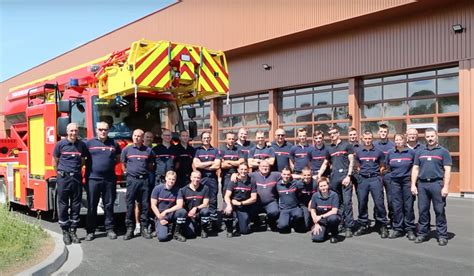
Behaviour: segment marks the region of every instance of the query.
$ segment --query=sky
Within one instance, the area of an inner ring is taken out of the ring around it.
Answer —
[[[0,0],[0,82],[8,79],[74,48],[167,6],[177,1],[174,0]]]

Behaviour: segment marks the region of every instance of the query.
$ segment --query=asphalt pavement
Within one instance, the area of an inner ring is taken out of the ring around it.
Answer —
[[[222,275],[391,275],[474,275],[474,199],[450,198],[447,201],[448,230],[450,234],[449,244],[444,247],[438,246],[436,239],[432,238],[423,244],[416,244],[403,238],[393,240],[383,239],[375,232],[359,237],[348,238],[336,244],[327,242],[320,244],[311,242],[309,233],[302,234],[298,233],[282,234],[271,232],[259,232],[240,237],[226,238],[223,232],[218,236],[205,239],[199,238],[182,243],[173,240],[169,242],[162,243],[155,239],[149,240],[139,237],[125,242],[120,235],[117,240],[109,240],[104,233],[98,232],[98,237],[92,242],[82,241],[83,259],[78,268],[73,271],[71,275]],[[58,224],[44,221],[44,227],[60,233]],[[87,234],[83,228],[77,232],[82,239]],[[122,225],[117,233],[123,235],[124,230]],[[432,235],[436,234],[433,227]],[[434,215],[431,222],[434,224]]]

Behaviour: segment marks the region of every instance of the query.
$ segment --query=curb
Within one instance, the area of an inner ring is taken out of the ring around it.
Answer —
[[[53,238],[55,245],[53,252],[44,260],[40,263],[28,269],[17,274],[18,275],[49,275],[56,271],[63,265],[66,260],[68,256],[68,251],[65,245],[62,240],[62,235],[52,231],[45,229],[46,232]]]

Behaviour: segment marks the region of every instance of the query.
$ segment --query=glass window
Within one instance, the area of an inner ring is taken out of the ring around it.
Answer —
[[[449,150],[447,151],[454,152],[459,152],[459,137],[457,136],[439,136],[438,139],[439,144]]]
[[[312,87],[306,87],[308,88],[304,88],[296,89],[295,92],[296,94],[308,92],[312,92],[313,91]]]
[[[317,86],[313,87],[313,90],[316,91],[327,90],[332,88],[331,85],[320,85],[322,86]]]
[[[293,111],[282,111],[284,112],[280,112],[280,123],[290,123],[294,122],[294,116],[295,112]]]
[[[428,118],[410,118],[410,122],[414,124],[423,123],[432,123],[434,122],[434,118],[432,117]]]
[[[366,87],[363,89],[362,96],[363,94],[362,99],[364,102],[371,101],[382,100],[382,87],[380,86],[374,86],[372,87]]]
[[[370,131],[374,134],[376,134],[378,131],[379,125],[378,121],[370,121],[366,122],[362,122],[361,125],[361,133],[363,133],[365,131]]]
[[[314,109],[314,121],[328,121],[332,119],[331,112],[332,114],[332,108],[318,108]]]
[[[459,172],[460,164],[460,157],[458,156],[452,156],[453,165],[452,166],[452,170],[450,171],[455,172]]]
[[[442,94],[459,93],[459,81],[458,76],[452,76],[454,77],[441,78],[437,79],[438,85],[438,95]]]
[[[395,134],[396,133],[405,133],[406,129],[406,121],[404,120],[391,120],[385,122],[389,128],[389,133]]]
[[[295,97],[293,96],[286,96],[281,98],[282,99],[282,103],[281,105],[282,109],[290,109],[295,108]]]
[[[407,113],[407,106],[405,101],[397,102],[399,101],[395,102],[387,102],[383,104],[384,108],[384,117],[396,117],[405,116]]]
[[[416,73],[408,74],[408,78],[417,78],[433,76],[435,75],[435,71],[434,70],[432,71],[428,71],[420,72]]]
[[[348,86],[348,82],[343,82],[345,83],[334,84],[333,87],[334,88],[347,88]]]
[[[259,106],[257,101],[246,101],[245,104],[245,113],[249,113],[258,112],[258,106]]]
[[[269,123],[268,122],[268,112],[261,113],[257,114],[258,124],[260,125]]]
[[[315,93],[314,96],[314,100],[315,106],[331,105],[332,103],[332,93],[330,92],[323,92],[321,93]]]
[[[341,90],[339,91],[334,91],[333,94],[333,104],[347,104],[348,102],[348,90]]]
[[[245,124],[248,125],[257,125],[257,114],[252,114],[248,115],[245,115]]]
[[[433,96],[435,95],[436,87],[435,80],[433,79],[429,79],[431,80],[425,80],[410,82],[408,84],[408,89],[409,97]]]
[[[260,112],[267,111],[268,111],[269,103],[268,99],[261,99],[259,102],[259,110]],[[268,113],[267,114],[268,116]]]
[[[313,103],[312,98],[313,97],[312,94],[302,94],[304,95],[300,95],[296,96],[296,107],[299,108],[307,108],[311,106],[312,106]]]
[[[445,97],[439,98],[438,107],[439,110],[437,111],[440,113],[444,113],[459,112],[459,97],[457,96],[453,96],[451,97]]]
[[[409,114],[412,115],[418,115],[431,114],[435,113],[436,101],[435,99],[424,99],[420,100],[413,100],[409,101]]]
[[[454,116],[452,117],[439,117],[438,120],[438,132],[443,133],[455,132],[459,132],[459,118],[458,116]]]
[[[296,122],[311,122],[312,120],[312,109],[308,109],[306,110],[297,110],[296,113]]]
[[[377,118],[382,117],[382,104],[380,103],[376,104],[367,104],[362,107],[362,118]]]
[[[364,85],[371,84],[373,84],[378,83],[382,81],[382,78],[374,78],[372,79],[364,79],[363,82]]]
[[[295,128],[292,126],[286,126],[282,128],[285,130],[286,136],[287,138],[291,138],[295,137]]]
[[[447,68],[438,70],[437,73],[438,75],[449,74],[458,73],[459,69],[458,67],[450,67],[452,68]]]
[[[398,83],[396,84],[384,85],[383,88],[383,96],[385,100],[391,99],[402,98],[406,98],[407,94],[406,85],[406,83]]]
[[[348,135],[348,133],[349,123],[338,123],[334,124],[334,127],[338,129],[341,135]],[[326,131],[325,133],[327,133]]]
[[[334,107],[334,112],[333,119],[336,120],[340,120],[347,119],[349,113],[348,111],[348,107],[346,106],[342,106],[340,107]]]
[[[403,80],[407,78],[407,75],[405,74],[401,75],[389,76],[383,78],[383,81],[386,82],[399,80]]]
[[[232,103],[231,106],[231,110],[232,114],[239,114],[243,113],[244,109],[244,103],[242,102],[238,102],[236,103]]]

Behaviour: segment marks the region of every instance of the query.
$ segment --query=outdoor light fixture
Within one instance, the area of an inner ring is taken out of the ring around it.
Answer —
[[[268,70],[267,71],[272,69],[272,66],[267,64],[264,64],[262,65],[264,70]]]
[[[456,25],[452,25],[452,29],[454,32],[455,33],[464,33],[462,32],[466,29],[460,24],[454,24]]]

